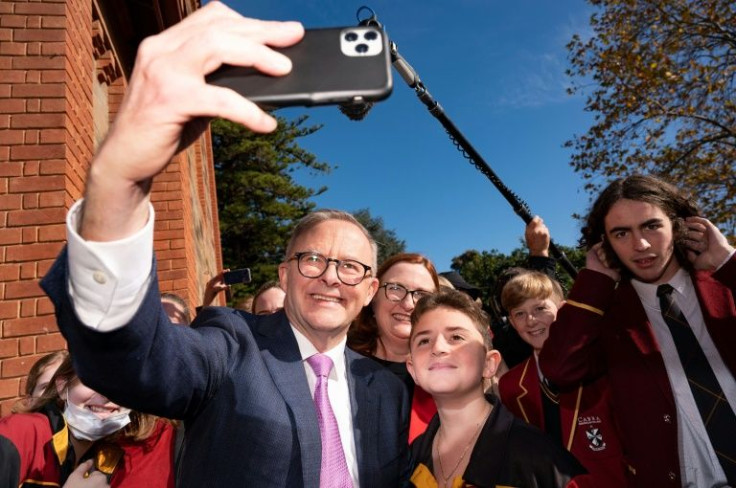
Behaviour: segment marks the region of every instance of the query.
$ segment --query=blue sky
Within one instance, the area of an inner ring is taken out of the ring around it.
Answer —
[[[569,96],[564,92],[570,81],[564,73],[567,66],[566,44],[574,33],[589,34],[588,20],[593,9],[582,0],[532,1],[469,0],[443,1],[366,0],[280,1],[253,2],[226,0],[227,4],[246,16],[279,20],[299,20],[307,27],[330,27],[356,24],[356,10],[363,4],[372,8],[405,59],[412,65],[445,112],[504,182],[528,203],[533,213],[542,215],[558,245],[575,245],[579,234],[579,224],[571,214],[584,213],[590,203],[581,178],[569,165],[569,150],[562,147],[566,139],[586,131],[593,117],[584,111],[583,95]],[[328,191],[315,199],[318,207],[348,210],[367,208],[407,243],[407,250],[423,253],[433,260],[440,271],[448,270],[453,257],[469,249],[509,251],[519,246],[525,225],[491,183],[457,152],[439,123],[394,70],[394,90],[390,98],[376,105],[362,122],[351,122],[334,107],[283,109],[278,114],[289,117],[307,113],[312,123],[325,124],[321,130],[299,142],[323,161],[339,166],[331,174],[322,177],[299,172],[297,182],[310,187],[328,186]]]

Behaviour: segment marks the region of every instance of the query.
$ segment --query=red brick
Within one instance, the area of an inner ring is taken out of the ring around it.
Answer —
[[[62,112],[65,110],[67,103],[65,99],[61,98],[44,98],[40,100],[40,112],[50,112],[57,113]]]
[[[27,375],[30,369],[41,356],[39,355],[29,355],[13,358],[3,359],[0,374],[4,378],[11,378],[25,376]]]
[[[14,399],[4,400],[0,401],[0,416],[7,416],[14,412],[13,411],[14,406],[18,403],[19,399],[13,398]],[[3,2],[0,2],[0,6],[3,5]]]
[[[45,42],[64,42],[65,32],[63,29],[26,29],[22,30],[18,30],[14,31],[14,40],[20,42],[34,41]],[[62,63],[65,61],[61,58]]]
[[[4,399],[17,397],[20,393],[20,379],[0,379],[0,399]]]
[[[64,175],[66,168],[66,163],[64,159],[60,159],[38,158],[41,159],[48,159],[41,162],[39,171],[40,175]],[[53,145],[62,148],[62,156],[63,158],[64,150],[65,146],[61,144]],[[52,146],[50,143],[44,146]]]
[[[5,284],[5,299],[13,299],[31,297],[40,297],[44,294],[39,285],[37,280],[30,280],[26,281],[10,282]],[[7,321],[5,324],[4,329],[7,337],[7,331],[12,321]],[[17,319],[21,321],[26,319]]]
[[[46,84],[27,84],[13,85],[12,90],[12,96],[18,98],[55,98],[64,97],[65,93],[65,86],[60,83],[48,83]],[[40,74],[39,72],[38,77],[40,82]]]
[[[0,177],[15,177],[22,176],[23,166],[22,162],[11,162],[8,161],[4,162],[0,162]]]
[[[65,188],[64,175],[49,175],[45,176],[35,176],[18,178],[12,179],[9,183],[9,193],[23,193],[54,190],[61,190]],[[27,146],[18,146],[21,147],[29,147]]]
[[[66,46],[64,42],[44,42],[41,46],[41,54],[46,56],[59,55],[64,55],[66,52]]]
[[[31,3],[26,3],[18,2],[15,7],[15,11],[17,14],[40,15],[52,15],[61,16],[65,15],[66,11],[65,5],[61,3],[51,3],[47,2]]]
[[[47,315],[49,316],[13,319],[5,321],[3,333],[5,337],[14,337],[35,335],[58,331],[54,315]]]
[[[36,279],[36,263],[24,263],[20,265],[20,280],[31,280]]]
[[[52,243],[23,244],[23,245],[8,246],[6,250],[6,262],[18,262],[35,261],[39,259],[50,259],[57,256],[62,247],[62,243],[56,242]]]
[[[43,226],[39,228],[38,240],[42,242],[65,241],[66,239],[66,228],[65,224],[57,224],[55,225]]]
[[[40,145],[24,145],[11,147],[11,160],[23,160],[61,158],[65,157],[66,147],[62,144],[42,144]]]
[[[0,27],[17,28],[22,28],[26,27],[26,16],[20,15],[3,15],[0,19]]]
[[[10,319],[17,318],[19,313],[18,308],[18,302],[14,301],[4,301],[0,303],[0,319]]]
[[[65,142],[66,138],[66,131],[63,129],[50,129],[41,131],[41,135],[40,142],[43,144],[56,143],[60,143]],[[53,100],[43,100],[42,107],[45,101],[53,102]]]
[[[20,265],[16,264],[0,264],[0,282],[9,281],[15,281],[19,279],[20,273]]]
[[[64,127],[65,118],[65,114],[52,114],[44,113],[42,114],[21,114],[12,116],[10,122],[10,127],[15,128],[47,128]]]
[[[38,353],[48,353],[65,349],[66,347],[66,343],[63,337],[60,333],[52,333],[54,334],[41,335],[36,338],[36,349]]]
[[[38,209],[38,204],[39,198],[38,193],[29,193],[23,195],[23,209]],[[26,238],[26,234],[24,230],[24,242],[28,242]]]
[[[41,18],[41,24],[43,28],[56,28],[61,29],[65,28],[67,23],[66,21],[66,17],[60,16],[45,16]]]
[[[39,278],[40,278],[44,277],[50,268],[53,264],[55,260],[56,259],[49,259],[51,260],[47,260],[39,261],[36,263],[38,268],[37,267],[37,271]]]
[[[22,237],[22,243],[25,245],[29,245],[38,242],[38,227],[27,227],[23,228]],[[24,274],[24,270],[21,268],[21,278],[31,278],[35,277],[35,274],[27,275],[29,274]]]
[[[59,83],[67,81],[67,76],[65,70],[60,69],[58,70],[45,70],[41,72],[41,83]]]
[[[17,113],[24,113],[26,109],[26,101],[22,99],[18,98],[6,98],[4,99],[0,99],[0,110],[4,113],[10,114]]]
[[[53,208],[45,208],[34,210],[20,210],[7,212],[7,226],[10,227],[32,225],[54,224],[64,222],[66,210],[62,208],[51,207]]]
[[[35,336],[27,336],[19,338],[19,342],[20,356],[26,356],[32,354],[36,352],[36,340]]]
[[[65,201],[65,193],[62,191],[54,191],[52,192],[44,192],[39,195],[39,207],[45,208],[48,207],[52,207],[63,206]]]
[[[26,55],[26,43],[2,42],[4,43],[0,43],[0,55],[17,56],[22,56]],[[0,18],[0,22],[2,22],[3,18]]]
[[[25,77],[26,71],[24,70],[12,70],[6,69],[8,70],[3,70],[3,81],[6,83],[21,83],[25,81]],[[10,87],[7,88],[10,89]]]
[[[21,203],[21,194],[7,194],[5,195],[0,195],[0,210],[13,210],[22,208]],[[0,243],[2,243],[2,239],[0,237]],[[1,228],[0,232],[2,232]]]
[[[0,358],[13,357],[18,355],[18,339],[0,339]]]
[[[38,176],[39,169],[40,165],[40,161],[28,161],[24,164],[23,171],[23,176]],[[29,130],[26,133],[26,142],[31,144],[30,140],[35,133],[37,138],[39,131]],[[38,141],[32,142],[34,143]]]
[[[21,130],[0,130],[0,145],[12,145],[21,144],[23,141],[24,132]],[[0,105],[2,105],[2,100],[0,100]]]
[[[35,299],[24,299],[26,300],[21,300],[20,317],[26,317],[35,316],[36,310]]]

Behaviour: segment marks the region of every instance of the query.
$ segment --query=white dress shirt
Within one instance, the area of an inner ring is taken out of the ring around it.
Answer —
[[[699,488],[728,486],[725,475],[715,454],[686,377],[670,331],[660,311],[659,300],[656,294],[658,285],[640,282],[634,279],[631,282],[643,305],[663,358],[676,404],[679,452],[683,487]],[[736,382],[720,356],[707,330],[694,286],[690,276],[685,270],[680,269],[668,283],[674,288],[673,298],[682,311],[691,327],[717,378],[732,409],[736,406]]]

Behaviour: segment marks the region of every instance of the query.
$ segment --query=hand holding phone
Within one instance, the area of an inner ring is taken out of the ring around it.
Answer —
[[[243,268],[225,272],[223,276],[225,284],[229,285],[238,284],[246,284],[251,282],[251,273],[249,268]]]
[[[214,85],[230,88],[266,109],[300,105],[306,106],[330,104],[341,104],[382,100],[390,95],[392,88],[391,68],[387,37],[381,28],[373,26],[358,26],[316,29],[308,29],[300,42],[287,48],[273,48],[292,60],[292,71],[284,76],[275,77],[264,74],[250,67],[224,66],[207,76],[207,82]]]

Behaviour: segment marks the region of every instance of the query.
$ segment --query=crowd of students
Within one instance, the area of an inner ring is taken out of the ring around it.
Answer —
[[[144,42],[116,121],[90,166],[85,197],[73,206],[67,218],[68,244],[42,282],[70,350],[35,368],[28,384],[48,382],[39,397],[32,387],[17,412],[0,420],[1,486],[101,486],[414,487],[736,486],[736,354],[736,260],[734,247],[699,211],[688,194],[656,177],[636,175],[614,181],[595,199],[582,231],[587,261],[566,298],[551,275],[530,269],[510,270],[499,292],[500,307],[530,354],[507,370],[492,341],[490,320],[480,304],[461,291],[444,288],[431,261],[420,254],[400,253],[378,266],[375,240],[351,214],[334,210],[312,211],[297,224],[278,270],[278,286],[266,285],[260,296],[275,290],[254,313],[222,307],[203,307],[191,321],[186,306],[158,292],[152,245],[154,214],[149,198],[150,181],[190,137],[199,117],[224,116],[262,133],[274,129],[275,120],[236,93],[206,85],[203,75],[222,62],[250,65],[275,76],[289,72],[289,60],[269,47],[296,43],[304,33],[299,23],[247,20],[218,2],[211,2],[176,26]],[[538,270],[551,269],[543,248],[549,237],[540,219],[534,219],[525,233]],[[205,304],[221,286],[213,283]],[[106,272],[106,281],[88,278]]]

